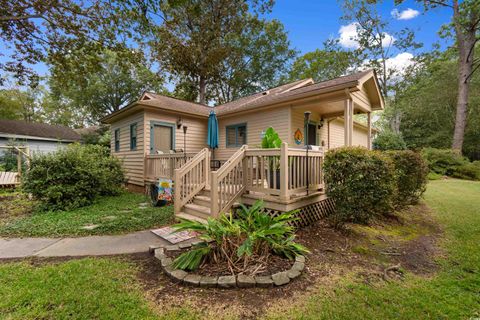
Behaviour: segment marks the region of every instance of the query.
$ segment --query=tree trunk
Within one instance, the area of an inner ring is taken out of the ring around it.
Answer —
[[[469,91],[471,75],[473,71],[474,53],[476,38],[476,28],[466,28],[459,22],[461,17],[458,6],[458,1],[453,1],[454,17],[454,23],[458,49],[459,53],[458,80],[458,88],[455,126],[452,145],[452,149],[461,154],[462,150],[467,122]]]
[[[458,84],[458,90],[456,111],[455,126],[454,134],[453,139],[452,148],[459,153],[461,153],[463,145],[465,130],[467,122],[468,105],[469,93],[469,82],[468,77],[472,71],[472,62],[466,61],[464,56],[460,55],[459,59]]]
[[[199,83],[199,103],[202,104],[206,104],[206,80],[204,76],[200,76]]]

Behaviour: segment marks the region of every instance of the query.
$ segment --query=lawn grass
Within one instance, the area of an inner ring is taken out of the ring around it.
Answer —
[[[0,312],[2,319],[156,319],[155,315],[145,302],[142,295],[142,290],[135,281],[136,267],[132,264],[118,259],[91,258],[58,263],[35,266],[27,262],[0,264]]]
[[[425,201],[434,210],[433,215],[445,231],[440,244],[444,252],[438,259],[439,269],[434,275],[421,276],[406,272],[404,280],[380,281],[365,284],[353,271],[347,276],[329,283],[318,283],[299,295],[287,299],[271,300],[265,318],[270,319],[476,319],[480,316],[480,183],[450,179],[430,182]],[[185,294],[185,301],[175,301],[173,309],[154,305],[135,279],[136,267],[134,263],[115,258],[98,258],[77,260],[34,266],[28,262],[15,262],[0,264],[0,314],[7,319],[35,319],[39,318],[58,319],[203,319],[215,309],[208,307],[197,308],[189,304],[188,289],[179,287]],[[214,319],[223,319],[226,314],[216,314]],[[167,295],[158,300],[170,299]]]
[[[144,207],[139,204],[149,202],[145,195],[127,192],[117,196],[101,197],[92,205],[68,211],[44,212],[34,212],[20,217],[13,215],[7,219],[3,218],[0,223],[0,236],[17,237],[50,237],[117,234],[147,229],[167,223],[171,219],[173,212],[173,207],[153,207],[149,204]],[[91,225],[97,225],[95,229],[90,230],[82,228]]]
[[[404,281],[382,282],[375,284],[366,284],[356,280],[353,274],[330,287],[322,286],[313,294],[303,297],[291,307],[280,308],[273,306],[266,317],[270,319],[472,319],[480,317],[480,183],[450,179],[430,182],[425,198],[426,203],[434,210],[434,215],[444,229],[445,238],[441,244],[445,251],[445,258],[439,258],[440,271],[432,277],[423,277],[407,273]]]

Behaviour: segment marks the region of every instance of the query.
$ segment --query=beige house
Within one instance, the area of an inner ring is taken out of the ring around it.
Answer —
[[[248,202],[261,197],[271,209],[281,211],[312,204],[324,199],[321,169],[324,151],[343,146],[359,145],[370,149],[372,136],[371,111],[384,109],[375,71],[369,70],[317,83],[310,79],[297,81],[254,94],[216,107],[207,106],[147,92],[136,102],[104,118],[103,122],[111,125],[112,134],[111,153],[122,159],[129,184],[141,188],[162,177],[175,179],[176,213],[202,218],[226,210],[236,201]],[[217,114],[219,128],[219,147],[212,153],[206,145],[208,116],[212,110]],[[284,144],[281,149],[260,149],[262,137],[267,127],[273,127],[278,133]],[[355,114],[365,114],[366,124],[354,121]],[[311,112],[309,123],[305,122],[305,112]],[[305,145],[318,146],[310,148],[308,161]],[[308,125],[308,137],[306,131]]]

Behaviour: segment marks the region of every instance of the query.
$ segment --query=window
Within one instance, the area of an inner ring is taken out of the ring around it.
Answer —
[[[120,129],[116,129],[114,132],[115,146],[115,152],[121,151],[120,150]]]
[[[246,136],[247,132],[246,124],[239,124],[235,125],[231,125],[226,127],[226,146],[229,147],[239,147],[245,144],[247,144],[247,140]]]
[[[169,153],[170,151],[175,149],[175,124],[163,122],[151,121],[150,130],[150,153],[152,154]]]
[[[136,150],[137,144],[137,123],[135,123],[130,125],[130,150]]]

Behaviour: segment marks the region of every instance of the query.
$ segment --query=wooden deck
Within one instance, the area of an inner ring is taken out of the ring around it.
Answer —
[[[222,212],[228,212],[234,203],[240,202],[250,204],[259,199],[263,199],[266,207],[273,210],[282,211],[288,211],[320,201],[325,199],[323,180],[323,152],[308,150],[308,156],[305,149],[291,148],[285,142],[279,149],[253,149],[245,145],[239,149],[216,171],[212,171],[210,167],[211,151],[205,148],[196,154],[178,154],[150,155],[145,157],[145,181],[155,181],[161,178],[173,179],[175,186],[174,200],[175,214],[184,216],[188,214],[205,219],[209,217],[216,217]]]

